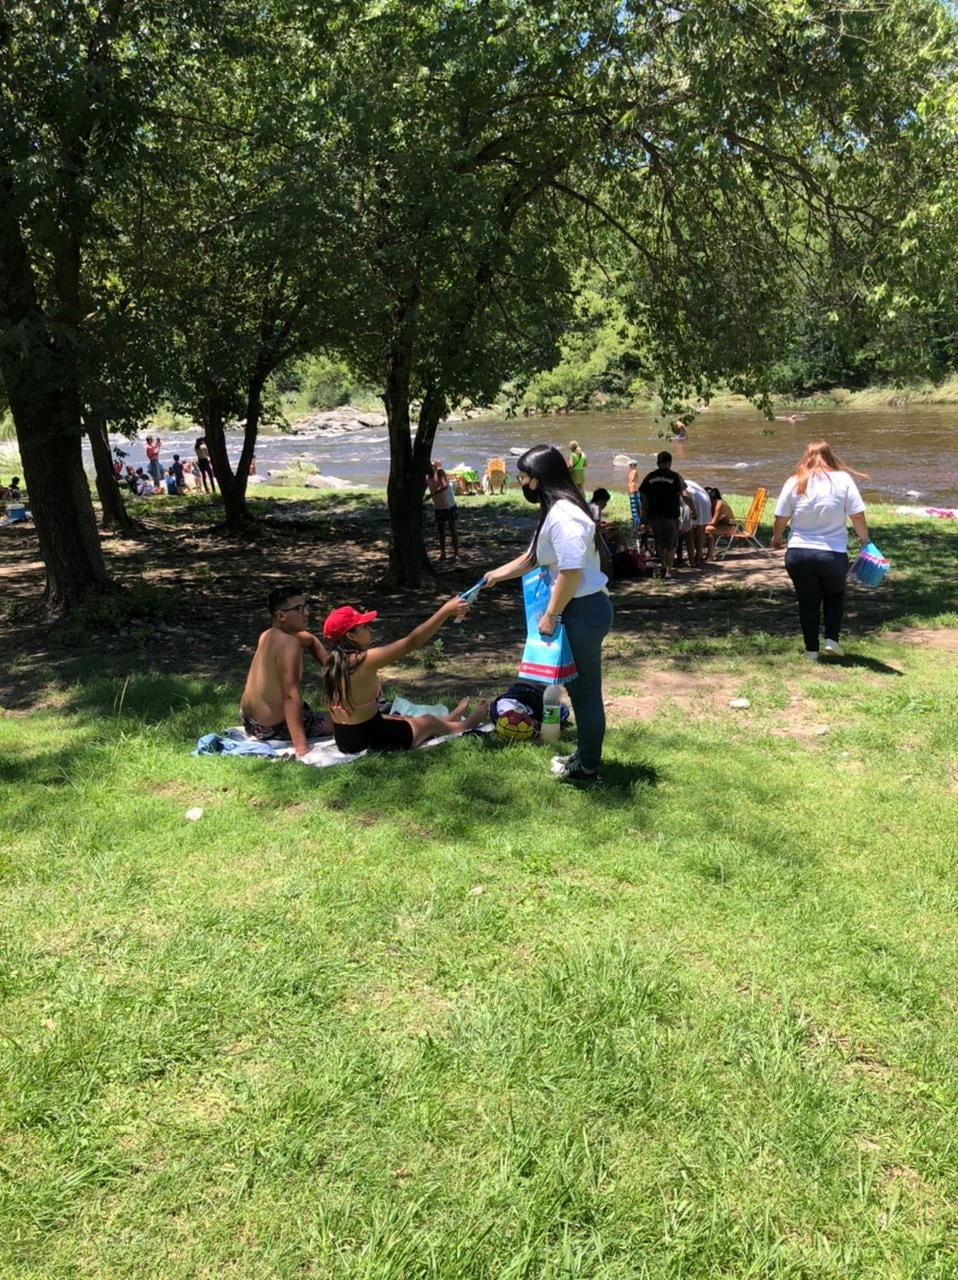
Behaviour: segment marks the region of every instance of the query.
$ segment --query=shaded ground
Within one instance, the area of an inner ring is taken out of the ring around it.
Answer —
[[[23,613],[43,592],[43,573],[33,529],[21,526],[6,530],[0,541],[0,584],[2,588],[0,706],[17,711],[57,697],[57,689],[89,673],[92,658],[100,675],[121,677],[140,670],[184,672],[220,683],[240,683],[265,617],[264,600],[271,587],[290,579],[302,582],[313,603],[312,624],[317,631],[327,610],[345,602],[379,610],[383,636],[399,636],[423,619],[440,600],[473,584],[483,571],[518,552],[535,523],[509,502],[487,497],[459,501],[463,555],[458,563],[436,564],[436,585],[411,595],[379,586],[386,565],[388,529],[385,510],[367,496],[338,493],[310,500],[255,498],[251,504],[263,523],[248,541],[230,537],[214,524],[218,508],[201,498],[142,507],[145,533],[134,541],[105,535],[103,545],[112,575],[147,598],[143,617],[95,618],[52,632]],[[720,654],[723,637],[796,637],[795,605],[780,555],[737,549],[701,573],[685,570],[673,584],[645,578],[613,584],[617,626],[608,643],[609,710],[612,720],[651,717],[665,700],[725,707],[737,690],[729,676],[703,683],[701,664]],[[517,585],[483,595],[465,625],[444,627],[439,640],[397,672],[394,681],[407,696],[428,699],[495,693],[508,683],[521,644],[523,623]],[[849,591],[846,626],[852,635],[892,621],[906,608],[921,612],[923,597],[918,589],[907,595]],[[940,588],[927,596],[927,613],[941,611]],[[435,555],[434,529],[427,511],[427,542]],[[920,638],[952,637],[956,633],[927,631]]]

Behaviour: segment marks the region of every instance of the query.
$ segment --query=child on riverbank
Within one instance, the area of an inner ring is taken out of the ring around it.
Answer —
[[[464,698],[447,717],[382,715],[378,703],[382,688],[377,672],[424,645],[450,617],[463,618],[469,605],[458,595],[450,598],[427,620],[402,639],[386,645],[373,646],[372,623],[377,619],[377,611],[361,612],[348,605],[332,611],[324,622],[323,633],[332,646],[323,676],[336,745],[343,752],[410,750],[431,738],[460,734],[475,728],[484,721],[488,713],[488,703],[480,701],[474,711],[462,719],[469,703]]]

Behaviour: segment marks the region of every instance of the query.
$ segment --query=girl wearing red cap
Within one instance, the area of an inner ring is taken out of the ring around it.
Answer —
[[[460,719],[469,702],[463,699],[446,719],[432,715],[410,716],[387,716],[380,713],[378,701],[382,689],[377,672],[424,645],[449,617],[463,618],[469,606],[460,596],[453,596],[429,619],[400,640],[386,645],[374,646],[371,624],[377,617],[377,611],[361,612],[348,605],[330,612],[324,624],[323,635],[332,645],[324,676],[336,745],[344,752],[408,750],[434,737],[455,735],[477,727],[487,716],[488,704],[482,700],[466,719]]]

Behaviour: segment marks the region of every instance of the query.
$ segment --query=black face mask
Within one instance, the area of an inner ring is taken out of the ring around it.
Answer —
[[[524,498],[529,502],[535,504],[540,504],[540,490],[532,490],[530,483],[526,483],[521,486]]]

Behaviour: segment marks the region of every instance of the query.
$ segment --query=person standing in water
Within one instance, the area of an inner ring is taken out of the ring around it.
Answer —
[[[154,437],[149,434],[146,438],[146,445],[145,449],[148,463],[148,472],[155,485],[160,484],[161,474],[159,459],[159,454],[162,442],[160,437]]]
[[[572,479],[579,492],[584,498],[585,492],[585,473],[588,459],[576,440],[571,440],[569,446],[571,451],[568,464]]]

